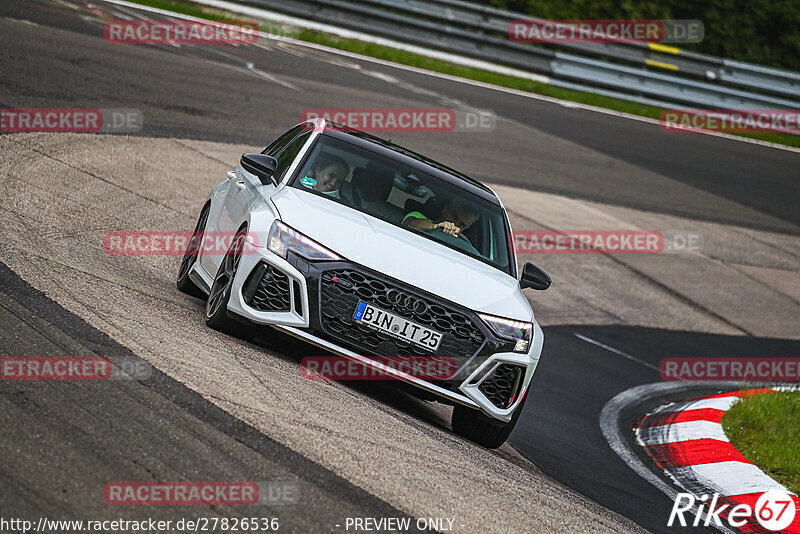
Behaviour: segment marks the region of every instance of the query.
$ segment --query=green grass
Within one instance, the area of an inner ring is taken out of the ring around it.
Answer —
[[[398,49],[357,40],[344,38],[320,32],[287,27],[278,28],[273,24],[262,24],[261,30],[270,33],[279,33],[284,36],[389,61],[450,75],[522,91],[561,99],[655,119],[659,119],[662,108],[637,103],[581,91],[566,89],[535,81],[459,65]],[[240,20],[245,17],[225,11],[196,4],[188,0],[129,0],[136,3],[183,14],[218,21]],[[800,147],[800,135],[769,133],[732,134],[740,136],[789,146]],[[687,135],[682,132],[673,135]]]
[[[208,7],[182,0],[128,0],[134,3],[182,14],[221,22],[242,20],[243,16]]]
[[[731,443],[750,461],[795,493],[800,493],[800,391],[794,391],[747,396],[725,413],[722,420],[724,430]]]

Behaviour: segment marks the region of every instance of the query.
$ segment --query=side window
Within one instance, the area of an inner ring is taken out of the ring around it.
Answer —
[[[278,162],[278,165],[274,175],[278,182],[283,181],[286,172],[312,133],[308,131],[298,136],[281,151],[279,155],[275,156]]]
[[[265,149],[261,154],[270,155],[274,157],[289,144],[302,129],[302,124],[287,131]]]

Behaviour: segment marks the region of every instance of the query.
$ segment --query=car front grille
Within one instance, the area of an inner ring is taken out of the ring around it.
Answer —
[[[429,356],[436,359],[451,358],[458,369],[481,349],[485,341],[484,335],[474,319],[450,304],[387,277],[359,269],[346,268],[325,271],[321,277],[320,300],[320,322],[324,332],[367,356],[391,356],[408,357]],[[352,318],[360,300],[442,333],[442,340],[434,355],[422,348],[370,328]]]
[[[504,363],[497,366],[483,382],[479,385],[478,389],[497,407],[501,409],[508,408],[513,402],[519,391],[522,380],[523,367],[518,365]]]
[[[267,263],[261,262],[250,274],[243,287],[243,295],[247,304],[260,311],[289,311],[290,307],[289,280],[286,274]]]

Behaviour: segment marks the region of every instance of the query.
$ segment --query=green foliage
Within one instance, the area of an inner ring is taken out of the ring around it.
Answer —
[[[794,492],[800,492],[800,391],[761,394],[745,397],[724,414],[722,424],[726,434],[731,443],[750,461]]]
[[[538,17],[553,19],[695,19],[703,21],[705,28],[705,39],[700,43],[680,46],[689,50],[780,68],[800,71],[800,1],[796,0],[646,0],[642,1],[626,0],[574,0],[567,2],[563,0],[491,0],[487,2],[471,0],[477,3],[524,13]]]
[[[369,43],[352,39],[347,39],[315,31],[283,28],[283,34],[289,33],[294,38],[386,60],[413,66],[454,76],[465,78],[527,92],[534,93],[652,118],[660,118],[661,108],[584,92],[562,88],[529,80],[454,64],[389,47]],[[132,0],[138,3],[185,14],[215,20],[240,20],[234,14],[193,3],[189,0]],[[800,135],[773,132],[759,133],[737,134],[741,136],[789,146],[800,147]],[[274,31],[274,27],[261,27],[262,31]]]

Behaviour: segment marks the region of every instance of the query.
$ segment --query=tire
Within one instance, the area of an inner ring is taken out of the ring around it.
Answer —
[[[241,228],[234,237],[229,248],[222,261],[213,282],[206,304],[206,324],[214,329],[229,333],[234,332],[235,328],[234,321],[228,317],[227,306],[231,295],[233,282],[241,256],[247,229]]]
[[[194,231],[180,265],[176,283],[178,289],[182,292],[195,297],[205,299],[207,295],[189,278],[189,273],[197,260],[199,253],[210,209],[210,203],[207,203],[201,211]]]
[[[527,393],[515,411],[510,422],[504,423],[489,417],[478,410],[461,405],[455,405],[451,421],[452,430],[457,434],[486,448],[495,449],[501,446],[512,432],[521,413],[528,395]]]

